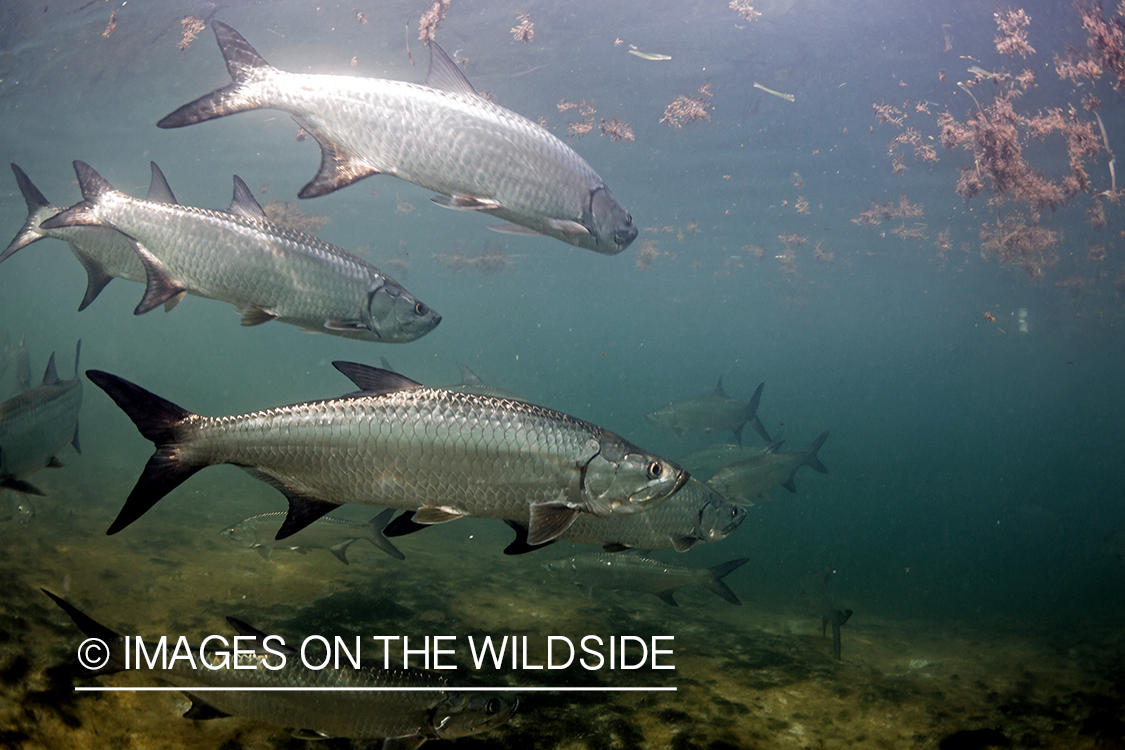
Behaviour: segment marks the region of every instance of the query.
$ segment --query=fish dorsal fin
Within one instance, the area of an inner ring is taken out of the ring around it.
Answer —
[[[722,383],[722,378],[720,375],[717,385],[714,390],[713,394],[719,396],[726,396],[726,393]]]
[[[778,453],[783,444],[784,444],[785,440],[778,440],[768,445],[763,451],[763,454],[774,454]]]
[[[72,163],[85,201],[95,202],[101,194],[115,190],[111,184],[106,180],[89,165],[81,160],[77,160]]]
[[[397,373],[357,363],[341,361],[333,361],[333,366],[352,381],[364,394],[371,394],[380,395],[413,388],[421,387],[421,384]]]
[[[483,385],[483,382],[473,371],[463,364],[459,364],[461,375],[461,381],[460,385]]]
[[[234,183],[233,196],[229,209],[230,213],[250,218],[265,218],[266,214],[263,208],[255,198],[245,182],[238,175],[234,175]]]
[[[178,204],[163,173],[155,162],[150,162],[151,171],[152,175],[149,189],[145,199],[150,202],[168,204]]]
[[[425,83],[428,87],[446,92],[466,95],[479,96],[475,88],[467,78],[464,73],[440,46],[432,40],[429,44],[431,55],[430,66]]]
[[[42,385],[53,385],[59,381],[55,363],[55,353],[52,352],[42,380]]]

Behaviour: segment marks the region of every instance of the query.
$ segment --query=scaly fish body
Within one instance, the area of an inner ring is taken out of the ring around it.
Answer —
[[[314,331],[364,340],[391,343],[411,341],[429,333],[442,318],[379,269],[333,245],[268,220],[251,196],[242,205],[241,214],[137,199],[116,190],[84,162],[74,162],[85,201],[42,223],[45,228],[72,226],[100,226],[113,228],[135,240],[134,248],[145,267],[149,286],[136,312],[143,313],[187,293],[232,303],[241,313],[244,325],[255,325],[275,319]],[[240,187],[245,188],[236,177],[236,205]]]
[[[692,478],[682,488],[666,501],[640,512],[625,516],[596,517],[587,515],[580,516],[557,540],[577,543],[601,545],[608,550],[673,548],[683,553],[698,543],[717,542],[731,534],[745,519],[745,510],[728,502],[705,484]],[[509,522],[517,532],[517,540],[505,549],[505,554],[521,554],[539,549],[525,544],[526,529],[524,525]]]
[[[30,244],[44,238],[54,238],[67,242],[75,256],[87,272],[88,278],[87,290],[78,310],[84,310],[114,277],[142,283],[146,281],[146,273],[131,239],[112,228],[93,226],[70,226],[47,229],[41,224],[66,210],[50,203],[17,165],[11,164],[12,168],[28,208],[28,217],[22,229],[0,256],[0,262]],[[151,200],[158,190],[163,177],[153,163],[153,180],[149,195]]]
[[[683,456],[678,459],[678,463],[684,466],[693,476],[701,479],[713,476],[718,471],[723,468],[739,461],[757,456],[769,450],[769,447],[762,448],[758,447],[753,448],[740,446],[736,444],[716,444]]]
[[[233,463],[280,490],[290,501],[289,515],[277,538],[286,538],[339,505],[357,503],[415,511],[415,521],[426,525],[468,516],[528,521],[532,545],[555,539],[583,512],[598,515],[629,514],[668,498],[688,480],[685,472],[673,463],[646,452],[606,430],[564,414],[529,404],[426,387],[394,373],[351,363],[333,363],[362,389],[345,397],[298,404],[227,417],[205,417],[191,413],[111,374],[92,370],[86,374],[118,403],[157,449],[109,533],[122,529],[195,472],[209,465]]]
[[[269,559],[273,548],[282,548],[302,552],[308,549],[327,549],[344,564],[349,564],[346,555],[347,548],[358,539],[365,539],[395,559],[404,559],[404,555],[383,536],[382,532],[394,510],[389,508],[364,524],[330,516],[323,517],[283,541],[276,541],[276,535],[284,523],[287,514],[281,511],[262,514],[247,518],[219,533],[229,540],[245,548],[256,549],[263,558]]]
[[[635,239],[638,228],[595,171],[567,145],[540,126],[479,96],[458,68],[435,43],[431,43],[431,71],[425,86],[399,81],[342,76],[287,73],[269,65],[247,41],[228,25],[212,22],[233,83],[180,108],[157,123],[162,128],[180,127],[243,111],[266,108],[288,112],[319,141],[322,153],[321,172],[299,193],[302,198],[321,196],[371,174],[387,173],[442,194],[435,201],[448,208],[481,211],[504,219],[524,229],[603,253],[617,254]]]
[[[765,440],[770,441],[768,434],[756,414],[764,384],[760,384],[749,403],[744,403],[726,395],[721,377],[713,393],[672,402],[666,406],[644,416],[647,421],[658,428],[673,430],[678,437],[689,431],[710,432],[716,430],[731,430],[740,446],[743,426],[748,422]]]
[[[271,670],[266,664],[279,665],[281,657],[264,651],[264,647],[279,650],[279,645],[244,623],[228,617],[243,638],[238,648],[258,651],[238,658],[241,668],[221,668],[223,655],[213,650],[204,655],[211,667],[200,664],[200,647],[192,645],[195,666],[183,658],[173,660],[167,669],[132,664],[130,673],[141,672],[184,690],[193,703],[184,718],[205,719],[235,714],[273,725],[296,727],[306,739],[341,737],[360,739],[389,738],[399,742],[398,747],[416,748],[429,739],[452,739],[482,732],[505,723],[517,706],[514,699],[502,694],[457,692],[441,674],[419,670],[386,670],[365,666],[313,670],[305,666],[297,653],[288,651],[283,667]],[[75,622],[86,635],[99,638],[109,647],[109,662],[95,674],[109,674],[125,669],[125,641],[120,635],[76,609],[66,601],[44,590]],[[316,691],[272,692],[230,690],[192,694],[192,687],[245,688],[249,687],[334,688],[332,692]],[[340,690],[348,688],[407,688],[433,688],[433,690],[395,691]],[[146,651],[153,653],[155,644],[146,644]]]
[[[58,378],[52,354],[41,384],[0,404],[0,487],[30,494],[45,494],[24,480],[41,469],[52,465],[59,466],[56,454],[69,442],[79,451],[78,418],[82,395],[80,377],[77,371],[81,342],[79,341],[76,353],[74,379],[63,381]]]
[[[678,606],[672,595],[675,590],[686,585],[702,585],[733,604],[742,604],[721,579],[747,561],[746,557],[709,568],[692,568],[671,564],[634,554],[592,553],[549,562],[545,566],[551,574],[587,590],[594,589],[628,590],[652,593],[673,606]]]
[[[794,477],[799,467],[807,465],[822,473],[827,473],[828,469],[818,460],[817,453],[829,434],[827,430],[817,438],[808,450],[799,452],[782,452],[777,450],[781,443],[775,443],[766,451],[719,470],[708,482],[722,495],[733,500],[749,501],[778,486],[784,487],[791,492],[796,492]]]

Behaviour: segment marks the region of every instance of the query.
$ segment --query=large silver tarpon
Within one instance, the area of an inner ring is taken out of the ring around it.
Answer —
[[[115,375],[90,369],[86,375],[112,397],[157,448],[108,533],[125,528],[191,475],[208,465],[236,464],[281,491],[289,500],[289,513],[276,538],[286,538],[343,503],[358,503],[416,511],[414,521],[425,525],[469,516],[527,522],[529,544],[541,544],[560,536],[583,512],[599,516],[635,513],[670,497],[689,479],[678,465],[646,452],[607,430],[552,410],[522,402],[427,387],[395,373],[354,363],[334,362],[361,390],[340,398],[298,404],[227,417],[205,417],[191,413]]]
[[[540,125],[480,97],[458,67],[436,43],[431,43],[431,68],[425,86],[399,81],[332,75],[294,74],[272,67],[239,33],[217,20],[211,24],[233,83],[183,106],[157,122],[160,128],[177,128],[252,109],[275,109],[287,112],[319,142],[323,158],[319,173],[299,194],[303,199],[323,195],[377,172],[393,175],[441,194],[433,201],[447,208],[488,213],[511,223],[496,230],[548,235],[573,245],[608,254],[618,254],[636,238],[638,228],[599,176],[576,152]]]
[[[148,277],[146,292],[135,313],[144,313],[188,293],[232,303],[241,314],[243,325],[256,325],[276,319],[308,330],[364,340],[394,343],[413,341],[434,329],[442,317],[373,265],[329,243],[270,221],[241,179],[235,176],[235,196],[229,212],[133,198],[115,189],[86,163],[77,160],[74,165],[85,200],[39,224],[44,229],[87,226],[112,228],[129,237]]]

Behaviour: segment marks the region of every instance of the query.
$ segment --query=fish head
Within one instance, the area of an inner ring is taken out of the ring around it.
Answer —
[[[717,494],[712,492],[710,498],[700,511],[696,532],[698,538],[706,542],[715,542],[727,537],[744,521],[746,513],[744,509],[727,501]]]
[[[490,730],[506,722],[517,708],[518,700],[511,696],[500,693],[454,693],[447,695],[433,710],[431,715],[432,726],[435,736],[441,739],[456,739]]]
[[[252,548],[258,544],[258,536],[256,530],[252,525],[244,523],[239,523],[220,532],[223,537],[229,541],[241,547]]]
[[[589,212],[591,224],[590,228],[592,237],[596,242],[595,250],[605,254],[617,254],[624,250],[638,235],[638,230],[630,214],[617,200],[605,185],[593,190],[590,196]]]
[[[587,511],[599,516],[623,515],[641,511],[649,504],[661,501],[678,491],[687,481],[688,473],[676,463],[647,452],[616,436],[606,432],[600,441],[596,441],[597,453],[583,466],[581,482],[582,499]]]
[[[650,413],[644,415],[644,419],[650,424],[660,429],[675,429],[677,426],[677,413],[674,404],[668,404],[667,406]]]
[[[369,292],[367,309],[364,323],[379,341],[390,343],[401,343],[411,341],[421,337],[433,330],[441,322],[441,315],[417,298],[396,282],[388,278],[380,280]]]

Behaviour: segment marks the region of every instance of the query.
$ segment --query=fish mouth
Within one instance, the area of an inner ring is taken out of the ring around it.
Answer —
[[[680,468],[678,477],[672,489],[668,494],[669,498],[684,487],[690,478],[690,474],[684,469]]]

